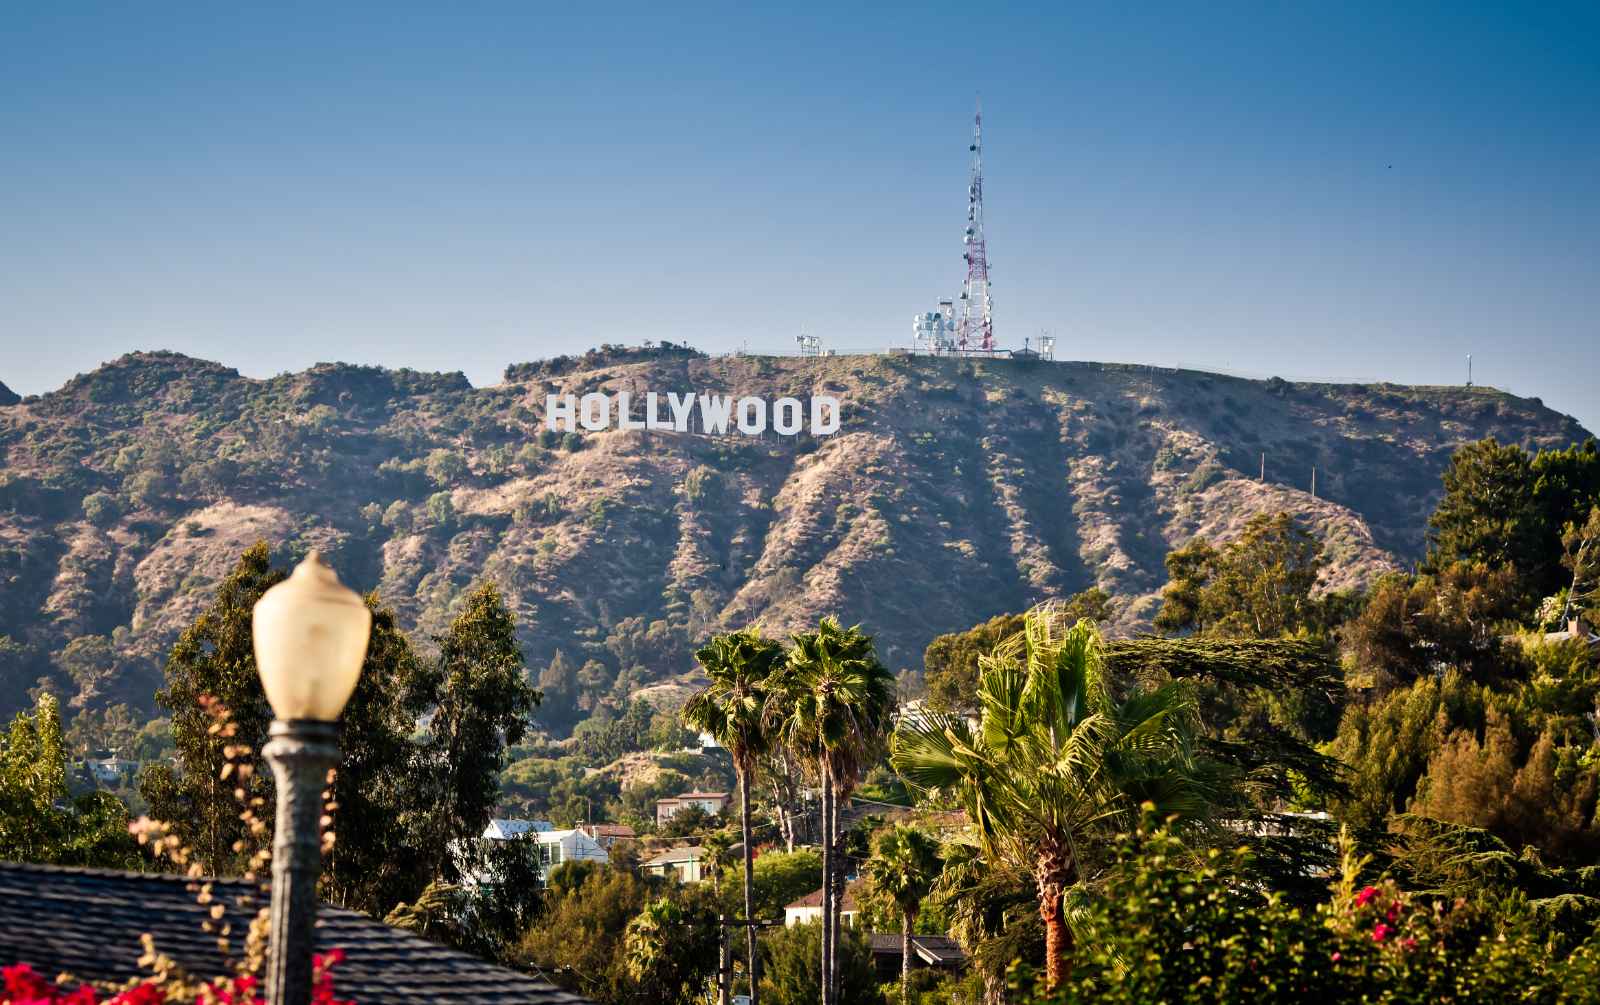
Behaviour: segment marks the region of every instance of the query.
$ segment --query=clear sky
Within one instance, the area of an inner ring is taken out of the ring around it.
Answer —
[[[0,11],[0,379],[22,393],[41,392],[130,349],[177,349],[263,376],[329,359],[463,371],[478,385],[495,382],[505,364],[612,342],[665,337],[711,350],[791,351],[802,327],[839,350],[906,344],[912,315],[959,291],[971,107],[981,92],[985,114],[987,214],[999,342],[1014,345],[1046,328],[1058,337],[1058,357],[1192,366],[1295,378],[1459,382],[1472,352],[1479,381],[1537,397],[1600,431],[1600,5],[1133,4],[885,8],[873,4],[756,6],[598,5],[384,4],[10,4]]]

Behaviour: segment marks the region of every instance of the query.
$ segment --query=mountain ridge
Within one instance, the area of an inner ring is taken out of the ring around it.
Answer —
[[[0,680],[12,697],[42,676],[81,707],[122,700],[147,710],[163,652],[243,548],[263,537],[284,562],[316,545],[357,589],[375,588],[422,641],[446,625],[454,599],[478,577],[498,580],[516,611],[531,667],[546,668],[558,650],[582,670],[569,698],[573,709],[675,677],[703,632],[755,621],[783,632],[830,612],[866,625],[892,668],[916,668],[928,639],[1035,601],[1099,585],[1117,600],[1117,631],[1145,627],[1163,581],[1165,551],[1197,534],[1226,538],[1256,512],[1293,511],[1328,543],[1327,588],[1356,585],[1421,555],[1424,525],[1451,450],[1488,434],[1533,448],[1561,446],[1589,435],[1574,419],[1495,389],[1299,383],[1110,364],[878,356],[708,357],[680,347],[608,348],[509,368],[503,383],[474,389],[464,376],[333,363],[261,380],[177,353],[132,353],[70,381],[59,390],[0,407],[0,637]],[[844,401],[843,427],[833,437],[714,436],[666,431],[548,432],[542,423],[545,394],[703,390],[768,398],[830,394]]]

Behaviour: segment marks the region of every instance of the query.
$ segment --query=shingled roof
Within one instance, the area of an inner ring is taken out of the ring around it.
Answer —
[[[196,902],[195,881],[177,876],[0,863],[0,964],[27,962],[40,974],[67,973],[87,981],[122,981],[140,975],[141,934],[152,934],[157,949],[199,977],[209,978],[229,972],[212,935],[201,930],[209,908]],[[344,949],[345,959],[335,971],[336,992],[360,1005],[483,1005],[583,1003],[582,999],[533,978],[424,939],[361,914],[324,904],[318,909],[317,950]],[[250,919],[264,902],[256,885],[239,880],[219,880],[213,886],[214,902],[225,906],[235,952],[240,948]]]

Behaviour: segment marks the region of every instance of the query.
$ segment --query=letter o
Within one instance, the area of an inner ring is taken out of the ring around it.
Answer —
[[[776,402],[773,409],[773,428],[776,433],[786,436],[794,436],[801,431],[803,424],[803,407],[800,401],[791,397],[782,397]]]
[[[740,398],[737,407],[737,423],[739,431],[746,435],[757,435],[765,431],[767,424],[767,409],[764,399],[753,397]]]
[[[585,430],[601,431],[610,427],[610,400],[605,393],[593,392],[583,396],[580,402],[580,423]]]

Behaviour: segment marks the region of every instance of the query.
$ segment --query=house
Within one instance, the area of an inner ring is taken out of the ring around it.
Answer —
[[[510,819],[493,819],[481,836],[486,840],[500,841],[518,839],[530,839],[539,845],[542,883],[553,868],[565,862],[580,861],[594,861],[609,865],[609,854],[594,838],[578,829],[554,830],[547,822]],[[481,880],[463,868],[463,883],[470,885]]]
[[[87,767],[96,782],[105,785],[116,785],[126,777],[132,775],[138,768],[137,762],[112,755],[105,758],[87,760]]]
[[[1581,616],[1574,616],[1569,619],[1565,629],[1544,634],[1543,638],[1546,643],[1553,643],[1574,640],[1582,641],[1592,648],[1600,645],[1600,636],[1586,622]]]
[[[1543,633],[1502,635],[1501,639],[1502,643],[1518,643],[1524,646],[1540,643],[1553,644],[1571,641],[1580,641],[1592,648],[1600,647],[1600,636],[1580,615],[1569,618],[1565,627],[1560,630]]]
[[[791,927],[821,920],[823,909],[823,889],[819,889],[785,906],[785,926]],[[859,912],[856,896],[862,889],[862,880],[856,880],[846,884],[841,907],[840,916],[842,923],[853,927]]]
[[[632,827],[624,824],[598,823],[582,825],[575,829],[591,837],[603,849],[609,853],[613,845],[619,841],[636,839],[636,833]]]
[[[952,972],[962,970],[967,962],[966,953],[954,939],[939,935],[912,935],[911,940],[912,961],[911,969],[933,968]],[[903,938],[899,933],[873,933],[870,937],[870,949],[879,980],[887,982],[898,978],[902,971]]]
[[[145,974],[138,962],[144,952],[140,936],[149,932],[158,948],[193,975],[208,977],[228,973],[214,930],[208,931],[201,925],[231,925],[238,952],[243,933],[270,896],[257,884],[235,879],[209,881],[212,902],[202,905],[196,897],[196,881],[182,875],[97,870],[0,863],[0,959],[4,965],[25,962],[48,979],[65,972],[83,981],[120,983]],[[501,967],[354,912],[323,903],[313,935],[316,951],[342,948],[346,958],[332,971],[337,997],[368,1005],[583,1005],[585,1000],[521,973]]]
[[[680,845],[666,850],[641,863],[641,869],[648,873],[661,876],[675,875],[680,882],[689,883],[700,882],[709,875],[710,869],[706,860],[708,856],[706,848],[696,845]]]
[[[706,813],[714,815],[720,813],[730,803],[730,794],[726,792],[706,792],[692,791],[676,796],[657,800],[656,807],[658,827],[663,825],[679,812],[691,806],[698,807]]]

